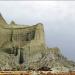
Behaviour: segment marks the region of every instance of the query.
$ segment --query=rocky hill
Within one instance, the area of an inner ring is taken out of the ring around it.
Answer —
[[[65,68],[70,69],[68,70],[74,69],[75,65],[75,63],[71,61],[67,60],[68,59],[64,57],[59,49],[60,48],[47,48],[46,43],[45,45],[44,32],[44,28],[42,23],[38,23],[38,24],[32,26],[24,25],[19,25],[12,21],[10,24],[7,24],[5,20],[3,18],[1,14],[0,15],[0,69],[3,70],[31,70],[29,69],[36,70],[42,70],[40,69],[44,70],[45,69],[50,70],[54,68]]]

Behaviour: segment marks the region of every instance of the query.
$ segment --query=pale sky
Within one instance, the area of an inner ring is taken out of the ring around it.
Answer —
[[[0,1],[0,11],[5,19],[6,19],[6,20],[9,24],[13,19],[17,24],[21,24],[30,25],[36,24],[40,22],[44,24],[45,34],[46,43],[48,47],[59,47],[64,55],[65,56],[69,58],[69,59],[73,59],[75,62],[75,1]]]

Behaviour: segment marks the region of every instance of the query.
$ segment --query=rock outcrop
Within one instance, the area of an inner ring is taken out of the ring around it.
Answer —
[[[30,69],[34,70],[38,70],[43,67],[46,67],[51,68],[57,66],[57,65],[71,67],[75,65],[75,64],[70,62],[63,56],[62,55],[59,49],[60,48],[47,48],[45,42],[44,35],[44,31],[43,24],[41,23],[36,24],[36,25],[31,26],[25,25],[27,26],[23,25],[19,25],[17,24],[13,21],[9,24],[6,23],[6,22],[0,14],[0,68],[3,70],[7,69],[11,70],[16,69],[14,70],[26,70]],[[21,65],[23,67],[20,69]]]

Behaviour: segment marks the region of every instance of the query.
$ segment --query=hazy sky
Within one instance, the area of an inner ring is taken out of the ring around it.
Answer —
[[[66,56],[70,59],[74,59],[75,61],[75,1],[0,1],[0,11],[5,19],[6,19],[6,20],[9,24],[13,19],[17,24],[21,24],[32,25],[40,22],[44,24],[45,34],[46,43],[48,47],[59,47],[65,56]]]

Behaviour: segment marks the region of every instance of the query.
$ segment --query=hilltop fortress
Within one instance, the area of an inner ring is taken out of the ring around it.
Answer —
[[[26,70],[31,69],[38,70],[42,68],[42,67],[51,68],[55,67],[56,66],[60,66],[58,65],[64,66],[71,67],[73,63],[68,62],[68,61],[65,57],[61,55],[59,48],[47,48],[46,43],[45,45],[44,31],[43,24],[42,23],[38,23],[38,24],[32,26],[26,25],[19,25],[17,24],[13,21],[9,24],[8,25],[0,13],[0,66],[1,70],[6,70],[6,69],[10,70],[15,69],[15,70],[19,70],[19,66],[19,65],[22,66],[23,66],[20,70]],[[60,59],[60,63],[59,61]]]

